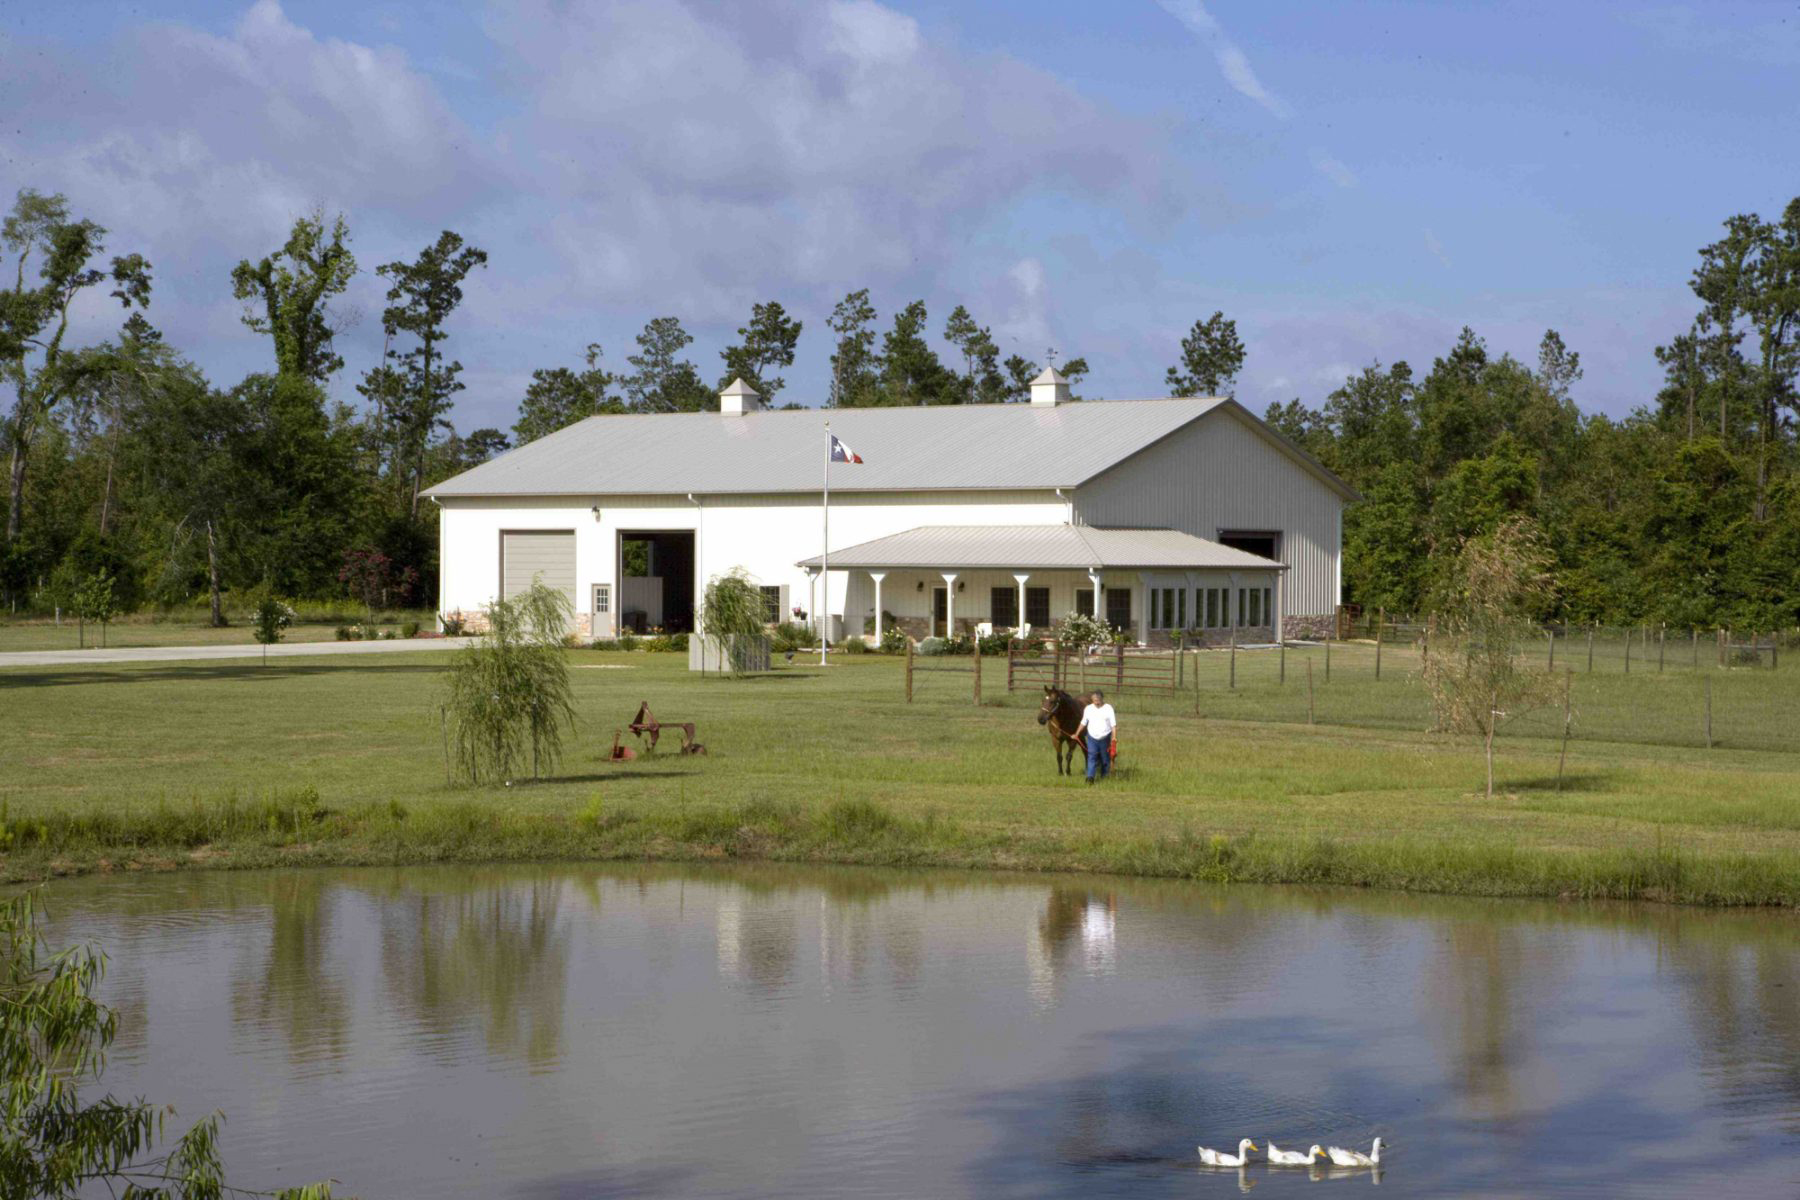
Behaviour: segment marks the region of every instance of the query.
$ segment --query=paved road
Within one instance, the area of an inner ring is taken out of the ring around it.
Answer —
[[[0,668],[259,658],[264,650],[259,644],[221,645],[100,648],[0,653]],[[334,655],[380,654],[455,649],[474,641],[470,638],[424,638],[366,641],[281,643],[267,648],[269,658]]]

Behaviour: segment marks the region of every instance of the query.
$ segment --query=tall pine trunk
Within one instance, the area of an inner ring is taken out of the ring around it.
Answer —
[[[209,518],[206,523],[207,537],[207,559],[209,590],[210,622],[214,628],[223,627],[225,623],[222,614],[221,587],[215,535],[213,521]]]
[[[7,542],[15,541],[20,534],[23,496],[23,487],[26,471],[26,452],[21,431],[15,426],[11,449],[9,506],[6,527]],[[15,412],[15,422],[20,417]]]

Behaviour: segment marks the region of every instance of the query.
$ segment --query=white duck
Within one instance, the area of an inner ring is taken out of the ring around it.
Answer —
[[[1334,1165],[1345,1167],[1373,1167],[1379,1165],[1383,1143],[1381,1137],[1375,1137],[1371,1152],[1366,1155],[1358,1151],[1332,1146],[1326,1152]]]
[[[1249,1152],[1259,1149],[1251,1139],[1243,1138],[1238,1145],[1238,1153],[1233,1155],[1203,1147],[1197,1147],[1201,1161],[1205,1165],[1228,1167],[1243,1167],[1249,1162]]]
[[[1272,1165],[1289,1166],[1309,1166],[1324,1152],[1321,1147],[1315,1144],[1304,1154],[1294,1151],[1281,1151],[1271,1140],[1268,1144],[1267,1153],[1268,1160]]]

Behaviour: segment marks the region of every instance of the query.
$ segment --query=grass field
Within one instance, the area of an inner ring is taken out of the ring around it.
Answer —
[[[734,681],[690,676],[683,656],[576,651],[570,654],[581,724],[555,776],[541,783],[476,789],[447,783],[437,704],[446,654],[425,652],[396,660],[289,659],[266,668],[248,662],[0,670],[0,794],[7,879],[84,869],[580,857],[745,858],[1116,872],[1211,879],[1353,884],[1473,894],[1652,898],[1704,903],[1800,904],[1800,754],[1584,740],[1573,744],[1559,792],[1555,740],[1511,737],[1500,750],[1501,797],[1482,800],[1480,760],[1470,744],[1411,730],[1261,720],[1294,686],[1246,681],[1237,691],[1202,688],[1204,717],[1192,715],[1193,696],[1122,699],[1122,772],[1102,788],[1056,777],[1032,696],[1004,694],[1004,660],[987,663],[985,706],[971,706],[965,674],[919,674],[915,704],[902,702],[898,661],[866,655]],[[710,754],[611,764],[604,753],[643,698],[666,720],[695,720]],[[1329,703],[1401,707],[1410,685],[1385,667],[1382,684],[1345,689]]]
[[[108,647],[244,645],[254,649],[256,644],[248,614],[234,614],[226,628],[212,628],[200,614],[174,616],[134,615],[110,623],[103,633]],[[59,624],[53,617],[0,617],[0,652],[78,649],[84,635],[73,618],[65,617]],[[309,619],[305,613],[284,634],[284,642],[333,641],[337,627],[366,621],[357,615],[328,614],[322,619]],[[378,613],[374,628],[398,632],[403,621],[418,620],[423,628],[432,628],[433,613]],[[103,630],[90,623],[85,630],[86,647],[100,647]]]

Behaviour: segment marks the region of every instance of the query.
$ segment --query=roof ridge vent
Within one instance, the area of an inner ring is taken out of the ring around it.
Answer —
[[[1070,402],[1070,388],[1067,378],[1050,365],[1030,383],[1030,402],[1032,406],[1045,407],[1057,406]]]
[[[764,411],[765,407],[762,396],[741,377],[737,377],[719,393],[721,414],[731,416],[741,416],[748,413]]]

